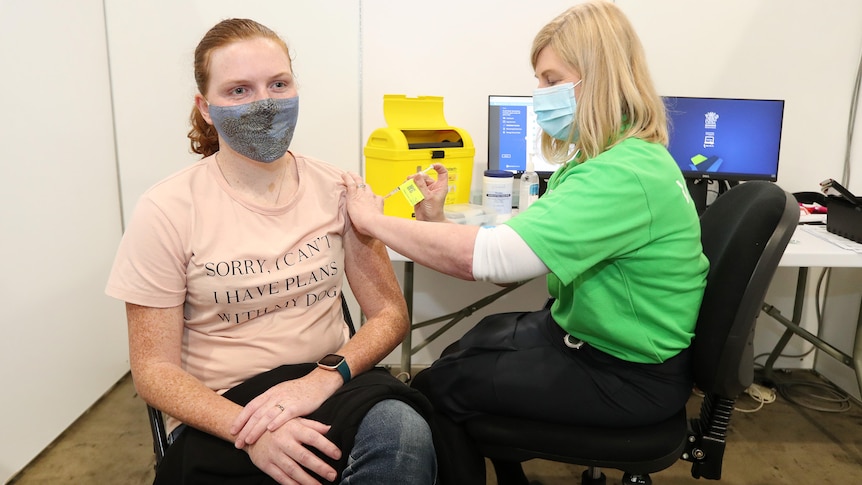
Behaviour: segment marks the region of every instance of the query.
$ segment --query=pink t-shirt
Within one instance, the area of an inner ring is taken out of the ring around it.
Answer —
[[[216,392],[223,392],[250,377],[283,364],[313,362],[342,346],[349,336],[341,311],[340,300],[344,271],[343,233],[348,225],[340,169],[320,161],[294,154],[299,176],[298,191],[281,207],[263,207],[247,202],[227,184],[212,155],[154,185],[141,197],[121,242],[106,289],[107,295],[138,305],[163,308],[184,304],[182,367]]]

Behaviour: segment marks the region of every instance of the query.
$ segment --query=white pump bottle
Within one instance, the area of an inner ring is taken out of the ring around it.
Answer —
[[[538,199],[539,193],[539,176],[534,170],[534,166],[532,158],[532,154],[529,154],[525,172],[521,175],[520,182],[518,208],[519,212],[526,210],[529,206]]]

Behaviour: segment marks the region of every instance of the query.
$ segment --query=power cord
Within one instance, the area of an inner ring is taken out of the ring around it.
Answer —
[[[764,380],[763,376],[755,377],[765,384],[775,386],[775,390],[761,384],[759,387],[773,390],[773,396],[775,391],[788,402],[801,407],[822,412],[843,413],[853,408],[850,395],[829,381],[815,380],[808,378],[794,378],[787,376],[793,372],[789,370],[781,370],[774,373],[771,379]],[[745,392],[751,395],[753,391],[749,388]],[[804,368],[797,371],[805,372]]]
[[[852,407],[849,395],[833,384],[799,379],[782,379],[777,383],[779,392],[787,401],[800,406],[817,411],[823,412],[840,413],[849,411]],[[799,392],[798,388],[809,388],[809,392],[803,393]],[[797,393],[792,393],[795,388]]]
[[[746,413],[752,413],[758,411],[766,404],[774,402],[777,398],[775,389],[753,383],[743,392],[748,395],[754,400],[758,402],[758,407],[751,409],[745,409],[734,406],[735,411]],[[703,391],[696,387],[692,389],[692,393],[697,396],[703,398],[705,395]]]
[[[774,403],[777,397],[776,390],[753,382],[744,392],[752,399],[758,403],[757,408],[749,409],[740,408],[735,406],[734,410],[739,412],[748,413],[758,412],[766,404]]]

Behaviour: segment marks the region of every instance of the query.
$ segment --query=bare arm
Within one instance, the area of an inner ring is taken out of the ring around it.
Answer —
[[[385,246],[381,241],[359,234],[352,227],[345,235],[344,243],[346,254],[346,268],[349,284],[367,320],[351,340],[341,350],[355,374],[366,371],[376,365],[395,348],[400,344],[409,328],[407,308]]]
[[[359,232],[375,237],[397,252],[424,266],[461,279],[473,280],[472,269],[473,253],[478,227],[453,224],[440,224],[435,222],[415,221],[397,217],[385,216],[382,212],[382,198],[373,194],[368,187],[358,188],[357,185],[364,184],[357,174],[343,175],[344,182],[347,187],[348,209],[352,222]]]
[[[181,368],[180,362],[183,322],[181,305],[170,308],[153,308],[127,303],[126,307],[128,323],[130,363],[137,392],[145,401],[185,423],[226,440],[232,440],[229,430],[230,423],[241,410],[240,406],[220,396]]]
[[[233,441],[234,437],[230,430],[231,424],[241,411],[242,407],[219,395],[181,368],[181,348],[183,325],[182,306],[167,308],[153,308],[126,303],[129,334],[130,363],[136,389],[146,402],[187,424],[228,441]],[[326,477],[335,477],[335,470],[311,453],[296,453],[297,445],[310,445],[337,459],[341,451],[324,437],[329,427],[311,420],[295,420],[290,427],[285,427],[277,433],[268,433],[260,444],[245,448],[255,464],[279,483],[318,484],[299,464]]]

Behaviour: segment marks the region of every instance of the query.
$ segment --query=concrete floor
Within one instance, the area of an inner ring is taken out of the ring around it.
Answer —
[[[795,483],[804,484],[845,484],[862,477],[862,408],[852,401],[847,412],[825,412],[794,404],[780,395],[776,401],[753,413],[735,412],[731,421],[721,483],[755,485]],[[126,376],[53,444],[7,484],[24,485],[51,484],[150,484],[153,478],[153,458],[149,428],[144,404],[135,392],[130,377]],[[525,464],[526,476],[545,485],[579,484],[582,467],[535,460]],[[652,476],[654,483],[668,485],[698,483],[690,475],[690,464],[680,461],[670,468]],[[809,372],[796,371],[792,377],[809,381],[820,381]],[[736,405],[741,408],[754,408],[758,404],[745,395]],[[609,485],[619,483],[622,473],[607,469]],[[697,412],[701,399],[694,395],[688,404],[692,413]],[[790,389],[794,395],[801,396],[810,390],[806,387]],[[497,485],[492,470],[487,481],[489,485]]]

